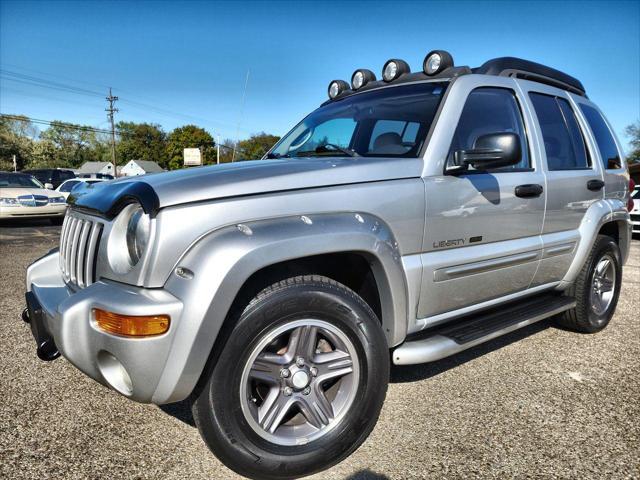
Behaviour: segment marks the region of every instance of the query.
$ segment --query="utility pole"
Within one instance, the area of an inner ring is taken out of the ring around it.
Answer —
[[[216,155],[217,161],[218,166],[220,162],[220,135],[218,135],[216,145],[217,153]]]
[[[113,96],[111,86],[109,89],[109,96],[105,98],[109,103],[109,107],[105,110],[108,114],[111,126],[112,160],[114,171],[114,177],[117,177],[116,153],[115,148],[115,132],[114,117],[114,113],[120,111],[116,108],[114,108],[114,103],[118,100],[118,96]]]
[[[13,162],[14,172],[17,172],[17,163],[16,156],[17,155],[13,154]]]

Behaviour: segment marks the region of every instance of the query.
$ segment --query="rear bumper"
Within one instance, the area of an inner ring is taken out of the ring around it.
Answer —
[[[162,394],[156,394],[169,358],[183,308],[181,301],[163,289],[147,289],[106,281],[100,281],[75,292],[65,284],[58,270],[59,255],[55,252],[44,257],[30,266],[27,272],[27,296],[33,296],[30,305],[30,317],[38,316],[30,319],[34,336],[39,344],[49,335],[60,353],[75,366],[90,377],[136,401],[160,404],[180,400],[189,394],[170,388],[178,379],[165,379],[165,387]],[[92,312],[94,308],[130,315],[168,314],[171,318],[171,324],[168,332],[159,336],[140,338],[121,337],[104,332],[95,325]],[[33,312],[37,307],[41,311],[37,314]]]
[[[630,216],[632,228],[632,232],[635,233],[640,233],[640,212],[636,213],[631,213]]]

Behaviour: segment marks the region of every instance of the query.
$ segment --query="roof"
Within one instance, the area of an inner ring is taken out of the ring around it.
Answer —
[[[86,162],[76,171],[79,173],[98,173],[107,166],[111,166],[111,162]]]
[[[133,162],[146,172],[149,173],[162,172],[164,171],[157,163],[153,161],[137,160],[133,160],[130,162]]]

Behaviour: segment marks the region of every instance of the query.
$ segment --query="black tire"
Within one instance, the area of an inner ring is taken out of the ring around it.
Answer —
[[[199,431],[210,449],[224,464],[241,475],[257,479],[289,479],[312,474],[336,464],[356,450],[368,436],[376,424],[386,393],[389,375],[389,351],[379,320],[366,302],[350,289],[328,278],[314,275],[304,275],[278,282],[263,290],[249,302],[232,329],[214,366],[209,369],[208,378],[203,378],[192,404],[192,413]],[[240,402],[242,373],[256,348],[273,329],[292,321],[313,318],[329,323],[346,335],[357,353],[358,379],[355,397],[343,416],[322,436],[304,445],[282,445],[271,442],[256,433],[243,413]]]
[[[577,303],[575,308],[567,311],[558,317],[558,322],[561,326],[571,330],[583,333],[595,333],[604,329],[609,323],[615,311],[620,291],[622,276],[622,269],[620,249],[614,239],[605,235],[598,235],[589,255],[573,286],[567,291],[567,295],[575,297]],[[613,295],[607,308],[602,312],[597,312],[592,306],[591,300],[592,282],[597,264],[605,257],[611,259],[614,266],[614,278]]]

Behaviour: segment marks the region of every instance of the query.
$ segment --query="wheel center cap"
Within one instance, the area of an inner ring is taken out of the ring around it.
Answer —
[[[309,375],[304,371],[300,370],[293,375],[291,380],[293,385],[297,389],[303,389],[308,386],[309,382]]]

